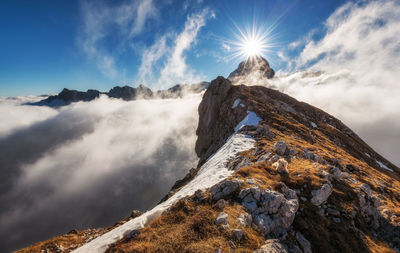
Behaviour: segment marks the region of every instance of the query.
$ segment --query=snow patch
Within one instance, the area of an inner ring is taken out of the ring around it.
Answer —
[[[151,221],[159,216],[164,211],[180,199],[193,194],[197,189],[205,189],[210,187],[231,176],[233,172],[227,169],[226,165],[229,160],[235,157],[237,153],[251,149],[255,143],[254,139],[242,134],[234,134],[200,169],[196,177],[166,201],[156,206],[152,209],[139,216],[93,240],[72,252],[76,253],[97,252],[105,252],[109,245],[123,238],[133,230],[140,229],[146,226]],[[257,117],[260,120],[254,113],[255,117],[250,113],[246,118],[249,118],[249,122],[253,122]]]
[[[246,117],[234,128],[235,132],[239,130],[242,127],[246,125],[255,126],[259,124],[259,123],[262,119],[255,114],[254,112],[250,111],[248,111],[248,113]]]
[[[368,153],[365,153],[366,156],[371,157]]]
[[[386,165],[379,161],[375,161],[379,164],[380,167],[390,171],[393,172],[393,170],[386,166]]]
[[[311,122],[311,124],[313,128],[317,128],[317,124],[313,122]]]
[[[235,100],[232,106],[232,109],[236,108],[241,101],[239,98]]]

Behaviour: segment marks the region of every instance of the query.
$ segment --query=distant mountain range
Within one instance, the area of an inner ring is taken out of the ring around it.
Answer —
[[[40,101],[31,103],[27,103],[27,105],[59,107],[82,101],[87,102],[99,98],[103,94],[111,98],[116,98],[128,101],[140,99],[152,99],[159,98],[164,99],[181,97],[187,94],[192,94],[199,93],[207,89],[209,82],[202,82],[195,84],[178,84],[166,90],[159,90],[154,92],[149,88],[142,84],[135,88],[128,86],[115,86],[108,92],[102,92],[94,89],[90,89],[85,92],[84,91],[72,90],[65,88],[57,95],[52,95]]]

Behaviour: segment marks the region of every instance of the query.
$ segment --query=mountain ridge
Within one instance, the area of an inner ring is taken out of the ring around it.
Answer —
[[[121,99],[127,101],[142,99],[152,99],[159,98],[164,99],[181,97],[187,94],[199,93],[207,88],[209,84],[208,82],[202,82],[195,84],[177,84],[166,90],[158,90],[154,92],[149,88],[142,84],[138,85],[136,88],[129,86],[116,86],[112,88],[107,92],[103,92],[89,88],[85,93],[84,91],[72,90],[65,88],[58,94],[49,96],[46,98],[37,102],[27,103],[27,105],[41,106],[58,107],[65,106],[75,102],[88,102],[98,98],[102,95],[105,95],[111,98]]]
[[[138,216],[129,217],[116,224],[101,231],[95,236],[86,236],[84,231],[56,237],[46,242],[36,244],[18,252],[34,252],[48,249],[52,252],[141,252],[338,252],[400,252],[400,169],[377,153],[340,120],[313,106],[295,99],[281,92],[261,86],[256,86],[247,78],[247,86],[218,76],[208,87],[199,106],[199,121],[196,133],[198,137],[195,149],[199,159],[199,166],[190,170],[184,179],[178,180],[167,195],[157,206]]]

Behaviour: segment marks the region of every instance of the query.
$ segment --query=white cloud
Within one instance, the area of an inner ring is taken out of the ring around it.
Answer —
[[[273,85],[299,99],[319,107],[334,115],[345,122],[373,147],[379,152],[400,166],[400,154],[398,150],[400,143],[400,112],[397,108],[400,108],[400,36],[400,7],[398,1],[370,1],[358,3],[346,3],[335,11],[327,20],[323,29],[327,33],[319,40],[313,40],[311,36],[307,36],[301,43],[304,47],[299,56],[292,63],[295,69],[304,69],[309,67],[314,70],[323,70],[320,74],[298,73],[275,80]]]
[[[164,35],[153,45],[149,48],[143,51],[142,58],[142,63],[139,70],[139,74],[142,82],[148,82],[153,79],[159,88],[165,88],[178,83],[192,83],[201,81],[204,77],[198,74],[187,65],[185,53],[187,52],[196,41],[196,38],[200,29],[206,24],[207,19],[215,17],[214,13],[208,9],[205,9],[200,12],[188,16],[182,32],[176,35],[169,33]],[[154,73],[154,69],[157,65],[161,65],[159,77],[155,77]]]
[[[12,129],[9,134],[0,138],[0,158],[2,183],[0,187],[0,198],[2,205],[0,209],[0,237],[5,239],[0,246],[0,251],[5,252],[74,229],[107,226],[129,215],[132,209],[144,210],[156,204],[168,191],[174,182],[184,176],[190,168],[196,166],[197,158],[194,152],[195,134],[198,119],[197,108],[202,96],[194,95],[180,99],[124,101],[105,97],[89,102],[82,102],[70,105],[43,120]],[[25,117],[32,112],[22,105],[20,109],[12,111],[20,117]],[[0,102],[0,112],[3,106]]]
[[[120,73],[115,58],[117,49],[112,50],[106,46],[106,41],[112,37],[118,37],[118,44],[115,48],[122,46],[143,30],[143,28],[148,20],[157,18],[158,9],[157,11],[152,0],[132,0],[118,5],[108,5],[104,2],[88,1],[82,3],[81,7],[83,23],[78,38],[78,44],[89,59],[95,63],[103,75],[112,78],[116,78]]]

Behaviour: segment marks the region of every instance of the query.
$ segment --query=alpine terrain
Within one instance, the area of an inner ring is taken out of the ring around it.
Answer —
[[[16,252],[216,252],[272,252],[400,252],[400,169],[377,153],[338,119],[319,109],[266,86],[257,86],[259,78],[266,83],[276,74],[263,57],[256,57],[240,64],[228,79],[220,76],[211,82],[205,92],[198,109],[199,117],[195,150],[200,162],[181,180],[177,181],[168,194],[153,208],[145,212],[133,211],[132,215],[107,228],[98,228],[81,231],[72,230],[68,233],[34,245]],[[120,87],[111,89],[107,96],[125,98]],[[152,92],[141,86],[141,93],[151,98]],[[98,96],[98,92],[90,91],[90,99]],[[54,97],[43,103],[51,102],[58,98]]]

